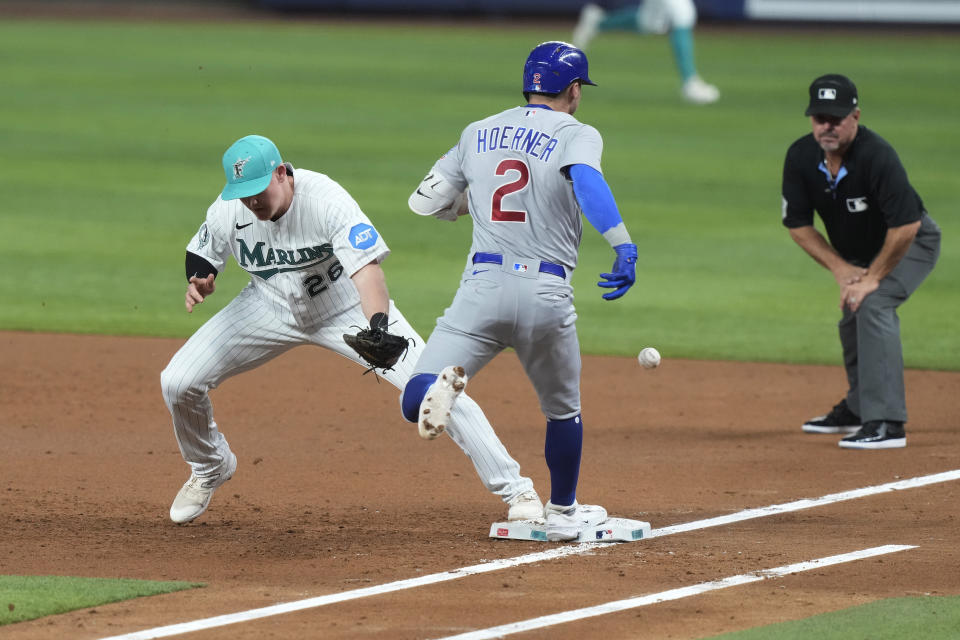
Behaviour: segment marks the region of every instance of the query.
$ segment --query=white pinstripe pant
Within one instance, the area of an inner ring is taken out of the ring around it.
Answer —
[[[343,341],[342,334],[355,332],[357,326],[367,326],[359,302],[307,331],[279,320],[256,291],[248,286],[231,302],[202,326],[173,357],[161,375],[162,394],[173,419],[174,432],[182,455],[195,474],[201,476],[216,473],[230,450],[227,442],[214,420],[209,391],[228,378],[257,367],[298,345],[313,344],[329,349],[366,367],[365,363]],[[470,459],[485,487],[506,501],[532,488],[532,480],[519,475],[519,464],[509,455],[477,403],[464,393],[457,400],[447,432]],[[382,376],[401,391],[408,380],[425,343],[391,301],[389,315],[392,332],[416,340],[406,358]]]

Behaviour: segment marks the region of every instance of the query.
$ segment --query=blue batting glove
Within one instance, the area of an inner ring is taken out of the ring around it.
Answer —
[[[603,273],[599,276],[606,281],[598,281],[598,286],[604,288],[614,288],[614,291],[603,294],[602,297],[607,300],[613,300],[623,296],[635,282],[635,265],[637,258],[637,248],[635,244],[625,243],[614,247],[617,256],[612,268],[612,273]]]

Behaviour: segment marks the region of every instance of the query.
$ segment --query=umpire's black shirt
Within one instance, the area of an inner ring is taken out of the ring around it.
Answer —
[[[825,165],[825,154],[811,133],[794,142],[788,150],[784,164],[782,188],[783,204],[783,223],[788,229],[812,225],[814,208],[823,222],[828,238],[835,249],[847,262],[866,268],[882,248],[888,228],[901,226],[920,220],[925,212],[922,200],[909,183],[906,172],[892,146],[877,134],[861,125],[846,154],[840,171],[835,181]]]

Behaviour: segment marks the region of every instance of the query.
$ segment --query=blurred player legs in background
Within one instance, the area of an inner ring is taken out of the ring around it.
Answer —
[[[682,97],[693,104],[710,104],[719,100],[719,90],[714,86],[705,82],[698,74],[695,66],[693,29],[696,22],[696,9],[692,0],[646,0],[639,4],[631,4],[609,13],[599,6],[591,3],[584,6],[572,36],[572,44],[584,50],[599,32],[614,30],[625,30],[645,34],[661,34],[668,33],[675,61],[682,80]]]

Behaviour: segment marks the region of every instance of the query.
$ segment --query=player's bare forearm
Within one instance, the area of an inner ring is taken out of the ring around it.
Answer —
[[[809,255],[820,265],[831,271],[837,283],[841,286],[858,281],[867,271],[850,263],[843,259],[827,241],[825,237],[811,225],[789,229],[792,239]]]
[[[358,291],[364,316],[369,320],[375,313],[389,313],[389,296],[384,273],[379,264],[372,262],[363,267],[353,274],[352,279]]]
[[[185,296],[185,305],[188,313],[192,313],[193,307],[197,304],[202,303],[206,297],[213,293],[215,289],[215,278],[214,274],[210,274],[204,278],[199,278],[193,275],[189,280]]]

